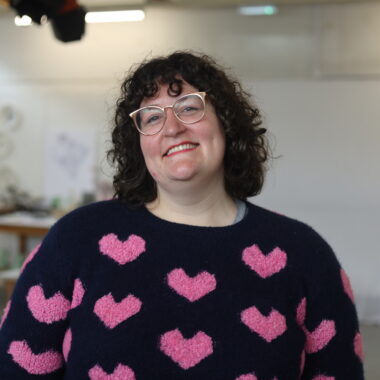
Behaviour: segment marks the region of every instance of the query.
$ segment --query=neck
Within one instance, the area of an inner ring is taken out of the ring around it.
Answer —
[[[147,209],[155,215],[163,219],[174,222],[199,226],[224,226],[232,224],[236,216],[237,212],[236,205],[234,201],[225,191],[223,184],[219,183],[209,183],[195,189],[187,189],[187,191],[175,191],[171,192],[165,189],[158,187],[158,197],[152,202],[146,204]]]

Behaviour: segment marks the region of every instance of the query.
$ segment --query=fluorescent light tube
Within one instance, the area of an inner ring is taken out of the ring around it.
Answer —
[[[265,6],[243,6],[238,8],[238,10],[239,14],[247,16],[258,15],[273,15],[277,13],[279,9],[275,6],[267,5]]]
[[[138,21],[142,21],[145,17],[144,11],[140,10],[122,10],[118,11],[95,11],[87,12],[85,18],[86,23],[100,23],[115,22]]]

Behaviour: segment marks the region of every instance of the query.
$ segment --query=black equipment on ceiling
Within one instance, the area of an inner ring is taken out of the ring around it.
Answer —
[[[85,32],[85,16],[86,12],[85,8],[79,5],[76,0],[10,0],[9,5],[21,16],[28,15],[36,24],[41,24],[41,20],[45,17],[51,22],[54,34],[57,39],[63,42],[70,42],[80,40]]]

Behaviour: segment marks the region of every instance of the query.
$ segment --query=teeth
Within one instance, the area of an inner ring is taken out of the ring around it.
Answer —
[[[187,149],[195,148],[198,145],[192,144],[183,144],[172,148],[168,151],[166,155],[168,155],[172,153]]]

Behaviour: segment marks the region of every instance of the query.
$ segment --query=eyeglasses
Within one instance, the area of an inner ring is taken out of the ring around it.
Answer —
[[[173,105],[164,107],[154,106],[148,106],[138,109],[128,115],[132,118],[137,129],[141,134],[150,136],[158,133],[162,130],[166,120],[166,108],[172,108],[174,115],[179,121],[185,124],[192,124],[201,120],[205,113],[205,100],[206,92],[197,92],[182,96],[175,101]]]

